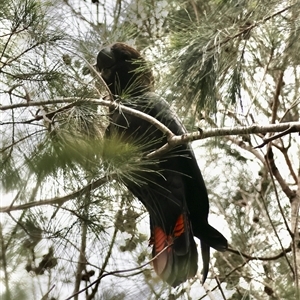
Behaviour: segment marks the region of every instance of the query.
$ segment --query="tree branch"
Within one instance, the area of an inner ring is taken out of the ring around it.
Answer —
[[[300,122],[293,122],[276,124],[260,125],[255,124],[247,127],[228,127],[207,129],[191,133],[187,133],[179,136],[176,136],[170,129],[153,117],[145,113],[118,103],[117,102],[100,99],[64,98],[66,99],[58,99],[51,101],[46,101],[22,103],[4,106],[0,106],[0,110],[6,110],[21,107],[36,106],[53,103],[71,102],[70,104],[56,110],[48,113],[43,116],[38,114],[34,119],[26,121],[28,122],[36,120],[40,120],[45,117],[52,119],[54,115],[81,103],[84,101],[120,110],[126,113],[130,114],[147,121],[158,129],[167,136],[168,141],[165,145],[149,154],[147,157],[151,158],[159,156],[167,152],[176,146],[196,140],[217,136],[245,135],[261,133],[280,132],[280,136],[294,132],[300,132]],[[264,143],[258,147],[261,147],[266,144]]]
[[[248,260],[253,260],[270,261],[275,260],[279,258],[284,257],[286,254],[287,253],[291,252],[291,248],[289,245],[289,247],[285,249],[281,252],[278,254],[274,256],[268,257],[263,257],[253,256],[249,255],[237,250],[233,249],[229,247],[227,250],[228,251],[235,254],[242,256]]]
[[[279,11],[278,11],[271,15],[265,18],[260,21],[254,23],[247,27],[243,27],[243,29],[237,33],[232,36],[230,36],[226,38],[219,43],[214,45],[207,49],[206,48],[206,52],[213,50],[216,48],[222,46],[220,45],[224,45],[230,41],[247,33],[259,25],[264,23],[276,16],[281,14],[286,11],[294,7],[296,5],[294,4],[291,5],[286,7]]]
[[[67,298],[64,300],[69,300],[73,298],[77,295],[81,293],[89,288],[105,277],[110,275],[114,275],[116,274],[132,272],[138,270],[142,270],[146,266],[150,264],[160,255],[170,247],[174,244],[172,243],[171,243],[163,249],[155,256],[152,259],[145,263],[140,266],[133,268],[121,270],[117,270],[103,274],[100,276],[93,282],[83,289]]]
[[[279,133],[268,138],[263,139],[264,141],[263,143],[255,147],[256,148],[261,148],[266,145],[270,142],[274,140],[284,136],[285,135],[290,134],[288,133],[294,132],[293,125],[290,126],[290,127],[283,131]]]
[[[300,168],[298,171],[298,188],[293,198],[290,199],[291,203],[291,228],[294,235],[292,246],[293,248],[293,258],[294,262],[295,278],[295,283],[297,290],[298,297],[300,294],[300,276],[299,272],[300,260],[300,243],[299,220],[300,198]]]
[[[284,71],[280,71],[279,77],[276,86],[276,88],[272,105],[272,114],[271,123],[274,124],[277,118],[277,113],[279,105],[279,98],[281,90],[283,83],[283,81]]]
[[[273,152],[271,148],[269,148],[265,157],[267,162],[270,167],[270,172],[276,179],[281,187],[282,190],[290,200],[294,198],[296,192],[291,190],[290,188],[281,175],[275,163],[274,158]],[[284,215],[283,211],[282,213],[281,211],[282,215]]]
[[[247,254],[241,252],[237,250],[230,248],[227,249],[227,251],[231,252],[238,255],[242,256],[247,259],[241,264],[232,270],[224,276],[221,280],[219,278],[219,283],[213,288],[210,290],[212,291],[216,290],[219,286],[220,283],[225,282],[226,278],[228,278],[228,277],[239,269],[244,267],[250,260],[255,260],[268,261],[275,260],[282,257],[286,256],[286,252],[287,253],[291,252],[291,247],[288,247],[278,254],[274,256],[270,257],[259,257],[251,256]],[[205,295],[201,297],[198,300],[204,299],[207,296]]]
[[[147,155],[148,158],[152,158],[163,154],[167,152],[171,149],[181,144],[185,144],[192,141],[203,139],[210,137],[220,136],[243,135],[272,132],[277,132],[284,131],[289,129],[288,133],[295,132],[300,132],[300,122],[290,122],[292,123],[276,124],[270,124],[262,126],[260,125],[253,125],[246,127],[228,127],[208,129],[201,129],[201,132],[188,133],[178,136],[173,135],[169,140],[167,144]]]
[[[54,198],[30,202],[23,204],[11,206],[0,207],[0,213],[7,213],[12,211],[29,209],[30,208],[45,205],[50,205],[57,204],[61,205],[66,202],[75,198],[88,191],[91,191],[97,188],[111,180],[116,178],[116,174],[111,174],[111,175],[103,177],[72,193],[68,195],[62,197],[58,197]]]
[[[76,102],[80,100],[85,100],[81,98],[59,98],[57,99],[53,99],[49,100],[39,101],[25,102],[8,105],[0,105],[0,110],[7,110],[17,108],[27,107],[36,106],[49,105],[53,104],[68,103]]]
[[[239,265],[235,268],[225,275],[225,276],[221,281],[220,279],[220,283],[224,282],[227,277],[228,279],[228,277],[239,269],[243,268],[249,261],[250,260],[246,260],[246,261]],[[205,298],[206,298],[207,294],[204,295],[197,300],[201,300]],[[218,287],[218,285],[214,285],[216,286],[210,290],[213,291],[217,289]]]
[[[99,277],[102,278],[110,258],[111,258],[113,247],[115,244],[116,239],[118,231],[118,226],[114,226],[114,231],[112,235],[111,241],[108,248],[105,258],[100,271]],[[101,280],[98,280],[95,284],[94,288],[92,288],[91,294],[87,296],[87,300],[92,300],[95,296],[98,290]],[[123,199],[121,205],[120,209],[123,209],[124,202]]]

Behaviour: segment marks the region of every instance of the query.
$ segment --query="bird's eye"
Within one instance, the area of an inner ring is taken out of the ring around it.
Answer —
[[[101,69],[101,73],[106,73],[110,72],[111,68],[110,67],[106,67]]]
[[[102,68],[100,71],[101,75],[104,79],[108,79],[110,77],[111,73],[111,69],[109,68]]]

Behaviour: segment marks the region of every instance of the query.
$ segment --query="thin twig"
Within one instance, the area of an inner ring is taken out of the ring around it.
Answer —
[[[42,200],[37,201],[33,201],[28,203],[12,206],[10,206],[0,207],[0,213],[4,213],[3,212],[7,213],[12,211],[29,209],[30,208],[45,205],[50,205],[57,204],[62,205],[62,204],[79,196],[89,190],[93,190],[110,181],[116,177],[116,174],[110,174],[109,176],[105,176],[101,178],[74,192],[65,196]]]
[[[259,84],[254,95],[250,104],[248,110],[246,114],[246,118],[248,116],[252,107],[253,103],[254,103],[259,92],[263,82],[264,82],[268,69],[273,57],[274,52],[274,48],[272,48],[271,51],[268,61],[264,69],[264,72]]]
[[[221,284],[217,276],[215,276],[215,279],[217,283],[219,289],[224,300],[226,300],[226,299],[225,295],[221,286]]]
[[[284,71],[280,71],[279,77],[276,86],[276,88],[272,105],[272,114],[271,123],[275,123],[275,122],[277,118],[277,113],[279,105],[279,98],[281,90],[283,83],[283,81]]]
[[[70,98],[66,97],[67,98],[61,98],[46,100],[38,101],[34,101],[17,103],[9,105],[0,105],[0,110],[7,110],[16,108],[29,107],[39,106],[44,105],[48,105],[64,103],[72,103],[77,101],[84,100],[83,98],[74,97]]]
[[[47,296],[49,296],[51,291],[55,288],[55,283],[49,290],[41,299],[42,300],[46,300],[50,298]]]
[[[83,271],[86,267],[87,260],[86,257],[86,249],[87,243],[88,227],[87,222],[81,222],[80,241],[80,248],[75,276],[74,285],[74,293],[78,292],[80,288],[80,285]],[[89,207],[90,203],[90,190],[86,190],[85,194],[82,200],[84,201],[84,216],[88,216]],[[77,296],[75,296],[75,300],[79,300]]]
[[[226,278],[228,278],[231,274],[235,272],[239,269],[243,268],[248,262],[248,260],[244,262],[235,268],[225,275],[223,279],[219,281],[221,282],[220,283],[224,282]],[[197,300],[201,300],[205,298],[206,296],[206,294],[204,295]],[[210,290],[213,291],[217,289],[218,287],[218,285],[215,286],[215,287]]]
[[[174,244],[170,244],[167,246],[155,256],[152,259],[145,263],[140,266],[133,268],[120,270],[116,270],[111,272],[108,272],[104,274],[99,277],[94,281],[83,289],[74,294],[64,300],[69,300],[73,298],[77,295],[85,291],[92,286],[102,279],[107,276],[112,275],[123,273],[134,272],[132,271],[140,270],[146,266],[152,263],[156,258]]]
[[[271,179],[274,176],[279,184],[280,184],[282,190],[291,202],[291,200],[295,195],[295,191],[291,190],[290,188],[284,179],[281,175],[275,163],[274,156],[273,152],[271,147],[270,147],[265,157],[268,167],[269,167],[269,171],[271,175]],[[282,209],[281,212],[283,216],[285,215]],[[292,237],[292,235],[291,231],[288,232],[290,233]],[[279,198],[278,194],[277,196],[276,194],[277,198]],[[273,181],[274,185],[275,187],[275,183]]]
[[[286,255],[286,253],[287,253],[291,252],[291,248],[289,245],[289,247],[283,250],[283,251],[276,255],[275,256],[265,257],[252,256],[244,253],[238,250],[233,249],[229,247],[227,250],[228,251],[232,253],[236,254],[245,258],[249,260],[253,260],[270,261],[275,260],[282,257]]]
[[[101,268],[100,271],[99,277],[101,277],[104,273],[112,253],[113,247],[115,245],[115,241],[117,236],[118,231],[118,226],[115,225],[114,227],[114,231],[112,235],[111,241],[109,245],[109,247],[107,251],[106,256],[103,263]],[[100,284],[100,280],[98,280],[95,284],[94,288],[92,290],[91,294],[87,296],[87,300],[91,300],[95,298],[94,297],[97,291]],[[121,210],[123,209],[125,200],[123,198],[121,204],[120,208]]]
[[[289,138],[289,143],[287,147],[286,148],[282,142],[283,147],[279,149],[280,150],[284,157],[287,165],[289,169],[291,175],[297,185],[298,179],[296,173],[294,170],[293,165],[290,158],[288,154],[288,150],[291,146],[291,138]]]
[[[261,24],[262,24],[278,15],[279,15],[295,6],[295,4],[291,4],[293,5],[288,6],[277,12],[267,17],[260,21],[256,22],[240,31],[236,34],[232,36],[226,38],[218,44],[216,45],[211,46],[210,48],[206,49],[206,52],[213,50],[217,47],[218,47],[225,44],[234,39],[241,36],[250,31]]]
[[[259,192],[261,197],[265,212],[266,212],[268,218],[275,235],[276,235],[279,244],[284,253],[283,253],[288,265],[290,268],[292,273],[294,273],[294,271],[289,260],[284,251],[284,246],[283,248],[282,242],[275,227],[272,219],[269,213],[265,199],[261,192]],[[285,218],[283,213],[282,212],[282,208],[279,202],[278,193],[276,196],[276,198],[279,204],[279,208],[281,212],[283,215],[285,225],[289,233],[291,233],[290,229]],[[277,193],[276,187],[274,182],[273,175],[273,174],[270,168],[271,168],[269,164],[268,160],[266,157],[266,161],[268,169],[271,175],[272,182],[275,189],[275,193]]]
[[[293,128],[292,127],[291,125],[290,127],[285,130],[284,131],[272,136],[268,138],[263,139],[263,143],[255,147],[254,149],[261,148],[269,143],[274,140],[280,138],[293,132],[295,132]]]
[[[16,141],[12,141],[12,143],[7,146],[4,146],[6,147],[0,149],[0,153],[2,153],[9,149],[10,148],[11,148],[17,144],[25,140],[30,137],[32,137],[32,136],[45,131],[47,130],[43,128],[44,129],[38,130],[27,135],[28,136],[23,137]]]

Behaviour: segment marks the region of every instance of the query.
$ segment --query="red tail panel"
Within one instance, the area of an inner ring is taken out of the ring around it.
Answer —
[[[153,255],[155,256],[159,253],[166,247],[172,244],[171,236],[167,236],[163,230],[159,227],[155,227],[153,233]],[[166,268],[168,262],[168,258],[170,250],[170,248],[167,248],[153,261],[153,265],[156,272],[160,277]]]
[[[172,233],[168,235],[163,228],[156,226],[152,229],[152,236],[150,240],[150,245],[153,245],[153,257],[154,257],[163,250],[153,262],[154,269],[158,276],[171,285],[176,286],[181,283],[194,276],[197,269],[197,263],[198,257],[195,243],[187,221],[187,215],[181,214],[178,218],[174,226]],[[184,251],[181,249],[187,249]]]
[[[185,229],[185,222],[183,214],[181,214],[178,218],[174,227],[173,234],[173,235],[175,238],[178,237],[184,233],[188,228]]]

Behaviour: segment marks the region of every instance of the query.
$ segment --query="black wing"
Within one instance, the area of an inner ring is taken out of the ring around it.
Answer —
[[[153,250],[153,257],[165,247],[173,243],[172,249],[161,255],[154,265],[157,272],[163,279],[172,285],[176,285],[195,275],[197,268],[197,250],[193,239],[193,235],[197,236],[201,242],[203,266],[203,282],[207,277],[209,259],[209,246],[221,251],[227,250],[227,242],[223,235],[209,225],[207,221],[209,206],[207,191],[193,151],[189,144],[177,147],[159,159],[155,172],[147,172],[141,175],[146,184],[142,185],[132,182],[125,181],[128,188],[145,206],[150,213]],[[123,138],[131,142],[142,141],[149,144],[148,151],[153,151],[166,143],[166,139],[156,127],[141,119],[131,115],[115,112],[112,117],[112,121],[107,132],[115,130],[122,134]],[[152,93],[146,93],[145,95],[135,98],[133,103],[129,105],[152,116],[165,125],[174,133],[180,135],[187,131],[165,101]],[[178,228],[183,228],[180,236],[175,234]]]

